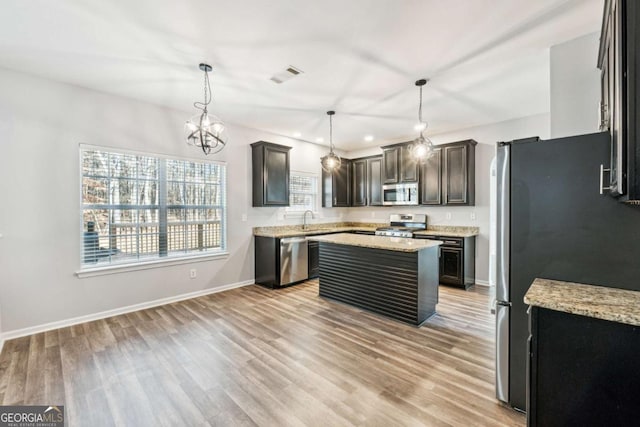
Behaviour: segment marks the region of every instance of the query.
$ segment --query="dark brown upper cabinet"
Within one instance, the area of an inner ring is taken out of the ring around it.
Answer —
[[[447,144],[438,145],[433,156],[423,163],[420,168],[421,177],[420,183],[421,205],[460,205],[473,206],[475,202],[475,147],[478,143],[473,140],[465,140]]]
[[[400,146],[400,166],[399,170],[400,174],[400,183],[418,182],[418,163],[412,156],[410,147],[412,143],[407,143]]]
[[[291,147],[285,146],[264,141],[259,141],[251,144],[252,151],[253,199],[253,207],[278,207],[289,206],[290,153]]]
[[[329,173],[323,170],[322,173],[322,190],[323,194],[322,201],[322,207],[347,207],[351,206],[351,161],[342,157],[341,165],[339,169]]]
[[[389,147],[383,147],[383,184],[393,184],[399,182],[399,166],[400,146],[391,146]]]
[[[426,205],[442,205],[442,148],[436,148],[433,155],[420,165],[420,171],[421,175],[420,180],[420,196],[421,204]]]
[[[352,161],[352,206],[367,206],[367,159],[357,159]]]
[[[382,164],[383,160],[382,156],[375,156],[373,157],[362,158],[352,160],[352,206],[378,206],[382,205]]]
[[[600,130],[609,131],[611,139],[611,158],[609,166],[603,165],[603,169],[609,169],[607,186],[610,194],[621,201],[640,205],[640,146],[639,140],[640,108],[640,54],[640,2],[633,0],[605,0],[598,58],[598,66],[601,71]]]
[[[382,147],[383,151],[383,184],[409,183],[418,181],[418,164],[412,157],[410,151],[411,142],[406,142]]]
[[[383,160],[382,156],[375,156],[377,157],[367,159],[367,188],[368,194],[367,201],[367,205],[372,206],[383,206],[382,179],[382,166]]]

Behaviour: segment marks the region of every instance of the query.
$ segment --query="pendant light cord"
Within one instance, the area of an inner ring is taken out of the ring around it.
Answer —
[[[202,110],[206,112],[207,111],[207,107],[210,103],[212,99],[212,93],[208,75],[208,71],[205,70],[204,85],[204,103],[195,101],[193,104],[195,108]]]
[[[422,102],[423,96],[422,98],[423,90],[423,85],[419,86],[419,105],[418,116],[420,127],[420,135],[423,136],[423,133],[425,129],[425,127],[423,127],[422,114]]]
[[[333,150],[332,133],[332,115],[329,116],[330,122],[330,153],[333,154]]]

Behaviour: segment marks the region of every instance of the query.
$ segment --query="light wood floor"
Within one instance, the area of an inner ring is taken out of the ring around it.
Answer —
[[[406,425],[451,426],[476,426],[525,425],[523,416],[498,404],[494,397],[494,357],[493,318],[489,313],[487,289],[477,286],[469,291],[441,287],[438,313],[419,329],[318,297],[318,283],[313,281],[274,292],[255,285],[168,305],[8,341],[0,356],[0,403],[5,404],[64,404],[70,426],[241,425],[279,426],[298,425],[321,426],[360,425],[389,426]]]

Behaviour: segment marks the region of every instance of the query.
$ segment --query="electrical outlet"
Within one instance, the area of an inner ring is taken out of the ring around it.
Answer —
[[[195,279],[197,276],[197,270],[195,269],[191,269],[190,272],[190,277],[191,279]]]
[[[375,218],[375,212],[371,212],[371,218]]]
[[[470,219],[472,220],[476,220],[476,213],[474,212],[473,211],[470,215]]]
[[[247,219],[247,214],[242,214],[241,218],[242,222],[246,222],[248,218]]]
[[[452,219],[450,218],[452,217],[450,212],[447,212],[446,215],[446,219],[448,220]]]

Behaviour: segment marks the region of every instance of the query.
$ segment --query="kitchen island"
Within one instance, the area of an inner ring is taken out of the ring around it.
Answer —
[[[349,304],[414,325],[420,325],[435,313],[438,300],[439,267],[438,262],[438,246],[443,242],[430,240],[349,234],[342,233],[306,238],[319,242],[319,292],[320,296]]]

